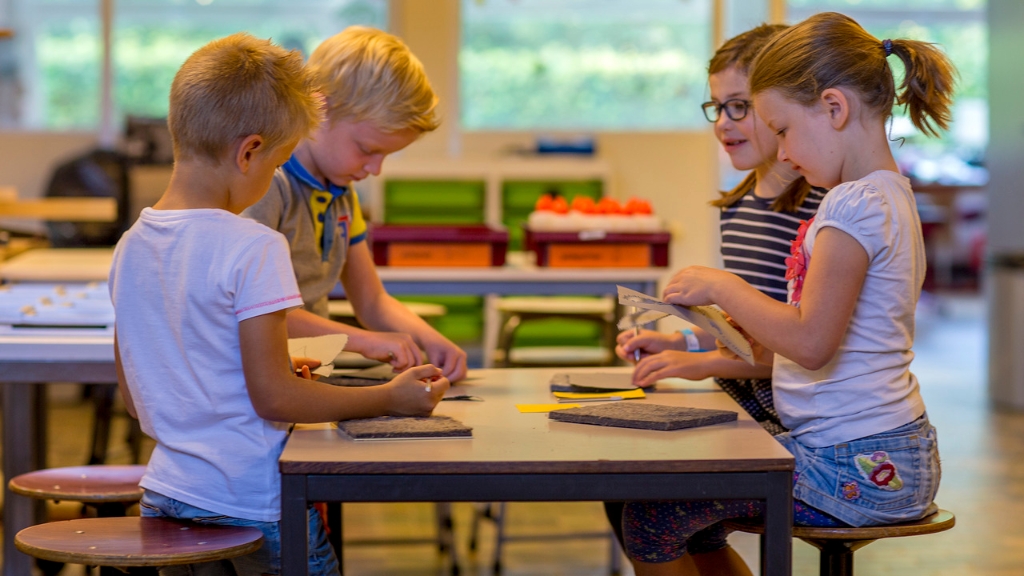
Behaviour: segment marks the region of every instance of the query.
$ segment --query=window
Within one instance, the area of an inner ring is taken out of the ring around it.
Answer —
[[[985,0],[789,0],[789,21],[796,22],[820,11],[832,10],[844,13],[855,19],[877,38],[908,38],[938,43],[957,67],[959,78],[954,103],[952,127],[941,139],[927,138],[913,127],[906,115],[897,108],[891,131],[894,138],[904,138],[903,144],[894,146],[894,151],[904,171],[921,181],[937,181],[943,184],[983,184],[987,182],[987,173],[980,166],[988,141],[988,95],[987,91],[988,45]],[[902,66],[897,58],[890,58],[889,62],[898,74],[902,75]]]
[[[462,41],[459,57],[461,122],[465,130],[661,130],[706,127],[699,106],[706,95],[706,65],[711,49],[711,0],[644,0],[641,10],[637,3],[617,0],[462,0]]]
[[[241,30],[308,53],[324,38],[354,23],[386,28],[386,0],[116,0],[112,26],[113,107],[116,120],[128,115],[166,116],[170,83],[179,66],[194,50],[209,41]],[[99,0],[8,0],[11,4],[10,25],[17,30],[15,40],[0,45],[0,94],[16,96],[0,103],[0,120],[4,127],[39,129],[95,129],[99,123],[102,46]]]

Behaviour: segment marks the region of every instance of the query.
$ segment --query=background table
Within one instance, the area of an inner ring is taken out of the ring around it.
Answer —
[[[38,384],[47,382],[116,383],[112,336],[47,337],[43,336],[1,336],[0,341],[0,382],[3,398],[3,472],[6,479],[45,467],[45,408],[44,387]],[[12,493],[4,483],[3,537],[3,576],[23,576],[31,573],[32,559],[14,548],[15,533],[42,520],[42,508],[45,503]]]
[[[473,427],[473,439],[354,442],[343,437],[332,425],[300,426],[291,434],[281,457],[283,574],[306,575],[306,510],[308,502],[505,501],[574,501],[745,498],[766,500],[768,534],[762,541],[762,574],[773,576],[791,573],[792,473],[793,457],[712,382],[666,384],[640,402],[733,410],[741,414],[737,422],[687,430],[664,432],[599,427],[550,421],[545,414],[519,414],[515,403],[551,403],[554,399],[547,388],[554,369],[471,370],[469,379],[449,393],[479,395],[485,402],[442,402],[435,413],[455,418]],[[595,370],[628,373],[629,368]]]

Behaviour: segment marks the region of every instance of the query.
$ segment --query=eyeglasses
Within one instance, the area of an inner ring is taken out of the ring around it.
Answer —
[[[738,99],[729,99],[722,103],[714,101],[705,102],[701,106],[705,116],[708,121],[713,123],[718,121],[724,108],[727,117],[734,121],[739,121],[745,118],[752,107],[752,102],[747,100]]]

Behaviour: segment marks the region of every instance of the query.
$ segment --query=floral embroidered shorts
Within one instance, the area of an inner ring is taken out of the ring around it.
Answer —
[[[935,429],[924,415],[914,421],[889,431],[832,446],[817,448],[805,446],[786,433],[775,437],[796,457],[794,497],[853,526],[864,526],[897,523],[921,518],[931,504],[938,489],[941,473]]]

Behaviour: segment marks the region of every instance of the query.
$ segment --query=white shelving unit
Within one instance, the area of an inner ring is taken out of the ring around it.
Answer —
[[[376,223],[384,220],[384,189],[386,180],[460,180],[485,182],[485,194],[484,207],[486,223],[498,226],[502,225],[502,184],[507,181],[532,181],[601,180],[605,196],[614,196],[610,165],[602,160],[585,157],[579,158],[561,156],[557,157],[512,157],[490,160],[465,159],[409,160],[393,159],[385,162],[381,176],[371,178],[367,181],[372,218]]]

